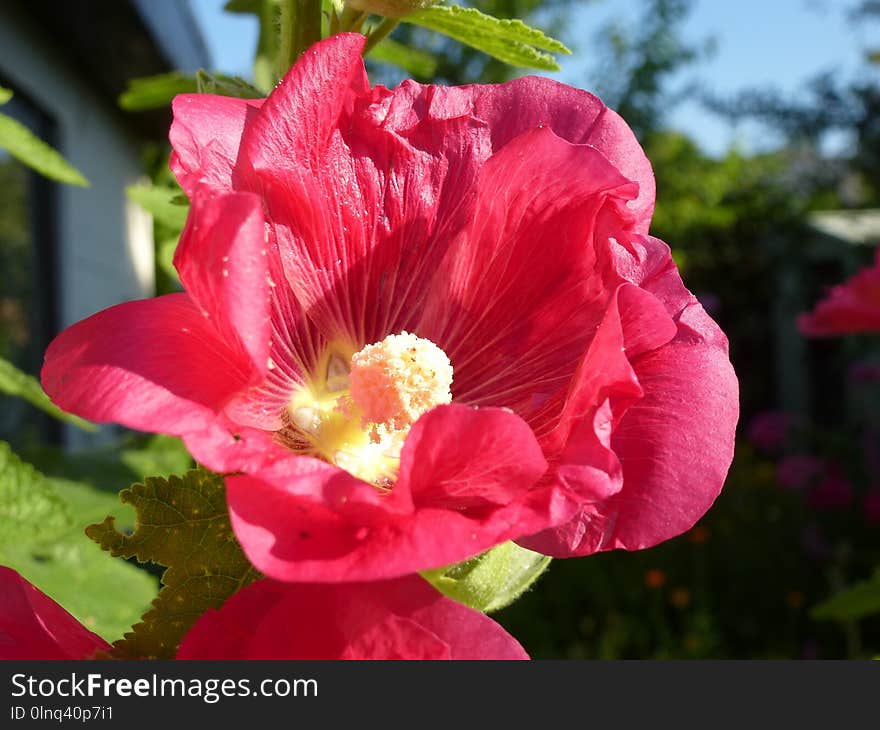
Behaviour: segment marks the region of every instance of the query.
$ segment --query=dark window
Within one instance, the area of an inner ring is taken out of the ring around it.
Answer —
[[[0,355],[31,375],[38,376],[44,351],[56,329],[57,278],[55,274],[56,230],[56,185],[38,175],[0,149],[0,281]],[[40,441],[58,441],[61,432],[59,425],[23,400],[0,395],[0,439],[8,441],[18,448]],[[54,125],[50,117],[13,88],[13,99],[0,107],[1,112],[16,119],[49,144],[54,142]],[[0,86],[10,87],[0,79]]]

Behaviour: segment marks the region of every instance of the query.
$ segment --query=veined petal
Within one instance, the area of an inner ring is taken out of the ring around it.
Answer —
[[[198,620],[181,644],[177,659],[347,659],[370,660],[407,659],[528,659],[522,647],[496,623],[484,615],[443,596],[417,575],[395,580],[358,584],[325,585],[313,584],[284,584],[265,579],[247,587],[232,597],[221,609],[208,612]]]
[[[212,324],[185,294],[172,294],[152,299],[125,303],[106,309],[66,329],[53,340],[46,352],[41,378],[45,391],[59,407],[97,422],[113,421],[136,429],[182,436],[205,429],[230,396],[251,382],[253,364],[225,344]]]
[[[232,191],[232,172],[238,157],[242,133],[246,123],[262,105],[263,99],[243,99],[205,94],[183,94],[175,97],[172,104],[174,118],[169,135],[173,151],[170,160],[170,166],[186,194],[191,197],[201,184],[218,193]]]
[[[191,212],[174,256],[174,262],[187,293],[213,323],[229,348],[247,354],[252,360],[255,371],[262,375],[266,373],[269,354],[270,315],[268,247],[260,199],[255,195],[247,193],[233,193],[215,196],[202,187],[202,194],[193,195]]]
[[[453,394],[457,402],[482,406],[501,406],[513,409],[541,436],[555,423],[567,387],[601,317],[610,292],[597,263],[602,242],[594,242],[594,221],[605,207],[635,194],[635,186],[618,172],[594,148],[569,144],[544,127],[520,136],[487,161],[480,173],[471,225],[450,248],[434,278],[416,332],[439,344],[449,356],[455,370]],[[629,220],[618,218],[619,230],[625,230]]]

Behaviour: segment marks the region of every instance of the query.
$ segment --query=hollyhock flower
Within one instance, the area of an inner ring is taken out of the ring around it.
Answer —
[[[488,617],[445,597],[416,575],[373,584],[329,585],[285,584],[263,579],[234,595],[222,608],[203,614],[181,642],[177,658],[186,659],[529,659],[519,643]],[[89,631],[59,605],[9,568],[0,567],[0,659],[86,659],[111,648],[104,640]]]
[[[647,235],[655,193],[651,167],[626,123],[586,92],[534,76],[495,86],[436,87],[405,82],[394,90],[369,86],[361,57],[363,36],[343,33],[310,48],[266,101],[183,94],[174,101],[172,168],[193,205],[174,260],[186,293],[115,306],[73,326],[51,343],[42,374],[43,386],[58,405],[92,419],[181,436],[197,460],[227,477],[227,493],[233,527],[249,559],[265,574],[284,581],[343,581],[387,578],[457,562],[509,539],[556,557],[647,547],[689,529],[716,499],[731,460],[739,396],[723,333],[684,287],[665,243]]]
[[[818,303],[812,312],[799,317],[797,323],[801,332],[809,336],[817,337],[869,332],[880,332],[880,249],[878,249],[874,265],[863,269],[847,281],[832,288],[826,297]]]
[[[761,452],[772,454],[781,450],[786,444],[790,430],[794,420],[792,414],[784,411],[767,410],[756,414],[750,422],[746,432],[746,436],[750,443]]]
[[[31,584],[10,568],[0,566],[0,659],[76,659],[85,658],[110,647],[103,639],[87,629],[62,607]]]

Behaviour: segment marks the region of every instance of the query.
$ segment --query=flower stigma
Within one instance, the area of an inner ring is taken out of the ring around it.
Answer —
[[[405,331],[393,334],[346,357],[352,348],[330,346],[316,367],[317,375],[296,390],[288,405],[288,427],[283,439],[295,450],[319,457],[380,488],[389,489],[397,477],[401,449],[412,424],[423,414],[435,406],[450,403],[453,368],[445,352],[431,341]]]

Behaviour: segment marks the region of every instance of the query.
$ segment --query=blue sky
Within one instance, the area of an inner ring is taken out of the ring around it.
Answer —
[[[778,89],[781,94],[795,95],[808,79],[823,70],[834,70],[848,77],[880,71],[866,71],[860,62],[866,47],[880,47],[880,25],[852,24],[845,13],[855,0],[697,0],[684,29],[685,37],[698,42],[712,37],[717,45],[713,56],[684,72],[675,84],[697,81],[705,88],[719,94],[730,94],[745,88],[758,86]],[[190,0],[218,69],[248,77],[258,28],[254,17],[222,13],[223,0]],[[568,40],[575,54],[562,60],[563,71],[553,77],[576,86],[590,88],[590,41],[610,17],[625,19],[639,16],[640,0],[601,0],[583,5],[573,16]],[[751,124],[735,130],[690,102],[670,112],[670,125],[692,134],[708,152],[718,154],[734,141],[747,149],[760,149],[774,144],[765,131]]]

